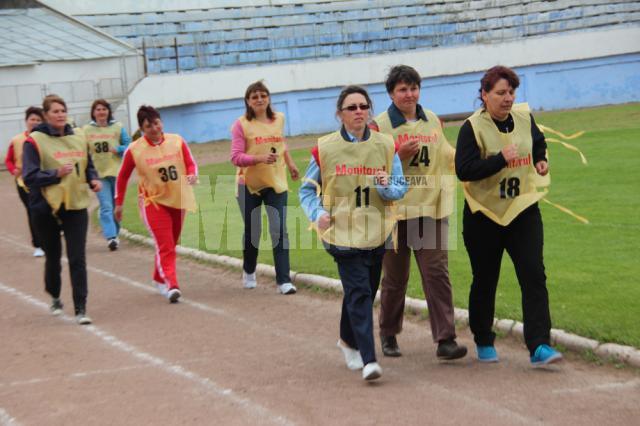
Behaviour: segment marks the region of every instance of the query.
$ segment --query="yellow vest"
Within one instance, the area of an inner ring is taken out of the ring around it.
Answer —
[[[132,155],[139,178],[138,193],[144,200],[145,206],[151,203],[155,203],[174,208],[196,211],[196,204],[193,189],[186,181],[186,169],[182,152],[183,139],[178,134],[164,134],[164,141],[158,145],[152,145],[143,137],[131,143],[128,148]]]
[[[88,162],[88,152],[84,135],[80,129],[74,129],[74,134],[60,137],[51,136],[37,131],[29,135],[36,143],[40,158],[40,169],[45,170],[57,169],[66,164],[74,164],[74,172],[62,177],[60,183],[43,187],[41,192],[55,214],[64,203],[65,210],[79,210],[87,208],[90,202],[89,191],[86,179],[86,170]]]
[[[393,140],[389,136],[373,131],[369,140],[362,142],[346,142],[338,131],[318,139],[318,145],[322,186],[322,203],[324,208],[330,215],[332,220],[331,225],[327,230],[318,233],[325,242],[338,246],[366,249],[381,246],[391,233],[395,224],[395,218],[392,210],[393,202],[384,200],[379,196],[374,183],[374,176],[377,170],[383,170],[390,174],[395,152]]]
[[[14,157],[14,161],[16,168],[22,169],[22,159],[23,145],[27,137],[27,133],[22,132],[12,138],[10,143],[11,143],[13,147]],[[21,174],[15,177],[17,184],[26,191],[28,192],[28,189],[24,183]]]
[[[546,190],[538,193],[537,188],[539,179],[533,163],[530,113],[527,107],[514,106],[511,112],[514,123],[514,130],[509,133],[501,133],[493,121],[489,113],[481,109],[477,111],[468,119],[471,125],[483,159],[499,153],[503,147],[512,143],[517,145],[519,156],[500,171],[494,175],[478,181],[464,182],[464,189],[465,197],[472,212],[480,211],[496,223],[506,226],[524,210],[538,201],[546,195]]]
[[[398,218],[402,220],[426,216],[437,219],[449,216],[453,210],[456,183],[455,172],[453,167],[455,151],[449,144],[442,130],[439,119],[432,111],[424,110],[428,120],[419,120],[415,122],[407,122],[393,129],[388,112],[383,112],[375,118],[380,132],[391,135],[399,146],[409,141],[417,140],[420,148],[415,156],[402,161],[403,172],[408,184],[408,191],[402,199],[396,201]]]
[[[110,149],[119,147],[122,129],[122,125],[116,122],[106,127],[100,127],[92,124],[88,124],[83,127],[90,150],[94,165],[98,173],[101,178],[117,175],[121,160],[119,156],[111,152]]]
[[[281,193],[288,190],[288,185],[284,157],[285,148],[284,127],[284,117],[282,113],[276,112],[274,121],[270,123],[263,123],[255,119],[250,121],[243,116],[239,118],[244,134],[246,142],[246,153],[252,155],[262,155],[272,153],[278,153],[278,160],[273,164],[262,163],[237,169],[237,179],[244,178],[245,184],[251,193],[257,193],[264,188],[273,188],[276,193]]]

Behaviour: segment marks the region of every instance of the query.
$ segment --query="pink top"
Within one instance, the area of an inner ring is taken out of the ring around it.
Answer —
[[[246,152],[246,142],[243,129],[239,119],[234,122],[231,131],[232,136],[231,147],[231,161],[234,166],[239,167],[249,167],[257,164],[256,160],[254,155],[248,154]],[[286,144],[284,149],[287,150]]]

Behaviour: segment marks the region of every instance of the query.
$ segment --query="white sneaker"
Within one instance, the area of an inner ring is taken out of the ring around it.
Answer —
[[[362,376],[364,380],[374,380],[380,378],[382,374],[382,369],[377,362],[372,362],[365,365],[362,371]]]
[[[33,257],[41,257],[45,256],[45,252],[39,247],[36,247],[33,253]]]
[[[249,274],[243,271],[242,276],[243,283],[243,287],[246,289],[253,289],[257,287],[256,273]]]
[[[153,284],[157,289],[162,296],[166,296],[167,294],[167,285],[164,283],[163,283],[153,280]]]
[[[167,298],[169,299],[170,303],[177,303],[178,299],[181,297],[181,293],[179,289],[178,288],[174,288],[167,291]]]
[[[92,322],[91,318],[86,315],[86,313],[82,313],[82,312],[76,315],[76,322],[80,325],[88,325],[92,323]]]
[[[291,283],[287,282],[280,285],[278,285],[278,291],[282,294],[284,295],[295,294],[297,290],[295,286]]]
[[[341,349],[344,355],[345,360],[347,367],[351,370],[357,370],[362,369],[364,365],[362,359],[360,352],[346,345],[342,340],[338,340],[337,347]]]

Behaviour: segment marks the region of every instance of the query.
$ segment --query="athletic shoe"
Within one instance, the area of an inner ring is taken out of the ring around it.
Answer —
[[[454,339],[447,340],[443,340],[439,342],[436,355],[438,359],[445,360],[451,360],[458,359],[464,357],[467,353],[467,348],[463,345],[458,345]]]
[[[384,356],[393,357],[399,357],[402,355],[398,345],[397,340],[395,336],[386,336],[380,335],[381,345],[382,351]]]
[[[153,280],[153,284],[157,289],[161,295],[166,296],[167,294],[167,285],[164,283],[163,283]]]
[[[551,347],[545,344],[540,344],[536,349],[533,356],[532,355],[530,359],[533,366],[540,366],[547,365],[553,363],[560,362],[563,358],[562,354]]]
[[[59,298],[54,298],[52,299],[52,303],[50,306],[50,310],[52,314],[52,315],[57,316],[61,315],[63,312],[63,304]]]
[[[347,367],[351,370],[358,370],[363,368],[364,366],[361,355],[359,351],[348,346],[342,340],[338,340],[337,347],[341,349],[343,353]]]
[[[494,346],[476,346],[478,361],[487,363],[491,363],[498,362],[499,358]]]
[[[295,286],[292,283],[289,282],[278,285],[278,291],[282,294],[284,295],[295,294],[297,290]]]
[[[76,315],[76,322],[80,325],[88,325],[92,323],[92,322],[91,318],[86,315],[86,313],[81,311],[77,314]]]
[[[39,247],[36,247],[33,253],[33,257],[41,257],[45,256],[45,252]]]
[[[181,293],[179,289],[178,288],[174,288],[167,291],[167,298],[169,299],[170,303],[177,303],[179,298],[181,297]]]
[[[115,238],[111,238],[109,239],[108,240],[108,247],[110,251],[114,251],[118,249],[119,243],[117,239]]]
[[[243,287],[246,289],[252,289],[256,288],[257,284],[256,277],[256,273],[249,274],[243,271],[242,276],[243,283]]]
[[[381,377],[382,373],[382,369],[377,362],[372,362],[365,365],[362,371],[362,375],[363,379],[368,381],[377,379]]]

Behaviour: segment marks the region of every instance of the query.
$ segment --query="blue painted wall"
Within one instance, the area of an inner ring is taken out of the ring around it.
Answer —
[[[517,102],[528,102],[534,110],[548,110],[574,108],[640,101],[640,53],[579,61],[539,65],[516,68],[521,80],[521,85],[517,92]],[[239,99],[204,103],[167,108],[161,110],[166,131],[180,134],[188,141],[203,142],[230,138],[229,129],[234,120],[244,112],[243,96],[245,88],[238,88]],[[286,126],[287,135],[330,132],[339,126],[334,114],[337,96],[341,88],[334,88],[274,94],[272,100],[275,109],[284,113],[287,119]],[[472,111],[480,105],[477,99],[479,84],[482,73],[471,73],[462,75],[423,79],[421,94],[421,104],[440,115]],[[386,109],[390,102],[383,83],[367,86],[373,101],[376,114]],[[385,78],[381,71],[381,79]]]

